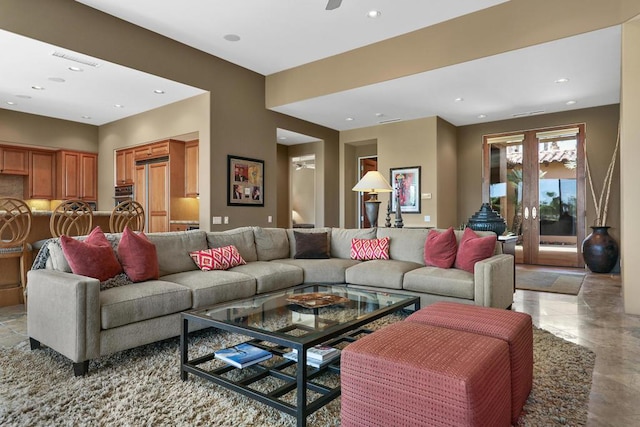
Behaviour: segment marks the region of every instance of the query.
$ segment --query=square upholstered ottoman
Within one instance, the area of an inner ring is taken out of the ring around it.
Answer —
[[[341,422],[343,427],[358,426],[476,426],[510,426],[511,404],[510,371],[508,346],[505,341],[481,335],[411,322],[401,321],[383,328],[348,345],[343,351],[341,357]]]
[[[501,309],[446,302],[437,302],[414,313],[405,320],[415,322],[480,334],[504,340],[509,344],[511,368],[512,405],[512,423],[516,422],[532,388],[533,366],[533,333],[531,316],[527,314]]]

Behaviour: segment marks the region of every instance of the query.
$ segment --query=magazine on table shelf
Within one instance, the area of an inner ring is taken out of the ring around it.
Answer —
[[[332,347],[320,346],[316,346],[307,350],[307,365],[318,368],[330,363],[340,357],[340,350]],[[293,350],[282,355],[283,357],[298,362],[297,350],[293,349]]]
[[[243,343],[236,346],[231,347],[216,351],[215,353],[215,357],[237,368],[243,368],[269,359],[273,356],[270,352],[247,343]]]

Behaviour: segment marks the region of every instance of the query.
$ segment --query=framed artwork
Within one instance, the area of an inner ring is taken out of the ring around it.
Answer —
[[[392,194],[392,212],[396,212],[396,206],[399,196],[400,205],[402,213],[421,213],[421,198],[420,179],[421,166],[413,166],[415,167],[395,168],[390,169],[390,183],[394,190]]]
[[[264,161],[260,160],[228,155],[227,196],[227,206],[264,206]]]

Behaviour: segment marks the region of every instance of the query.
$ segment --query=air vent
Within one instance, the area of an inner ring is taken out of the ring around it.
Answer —
[[[401,121],[403,119],[399,118],[396,118],[387,120],[381,121],[379,121],[379,124],[385,124],[395,122]]]
[[[54,51],[52,54],[53,56],[68,60],[92,67],[98,67],[101,65],[100,64],[94,61],[76,56],[70,55],[66,53],[62,52]]]
[[[527,112],[512,114],[512,117],[519,117],[528,116],[545,113],[545,111],[543,110],[539,110],[535,111]]]

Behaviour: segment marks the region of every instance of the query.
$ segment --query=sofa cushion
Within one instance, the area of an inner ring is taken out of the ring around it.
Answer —
[[[231,245],[235,246],[242,257],[247,262],[258,261],[254,239],[254,233],[252,227],[242,227],[221,232],[206,232],[208,248],[217,248]]]
[[[408,261],[424,265],[424,248],[428,230],[424,229],[385,228],[377,228],[377,238],[390,237],[390,258],[393,260]]]
[[[155,244],[157,250],[159,267],[159,273],[161,277],[168,274],[194,270],[198,269],[189,254],[191,252],[208,248],[207,244],[206,233],[202,230],[189,230],[191,231],[171,232],[151,233],[147,236],[151,242]]]
[[[143,232],[137,234],[126,227],[122,234],[118,248],[118,255],[124,271],[129,278],[134,282],[139,282],[152,279],[158,279],[159,275],[159,268],[156,247],[146,236]]]
[[[192,303],[191,292],[188,288],[167,281],[157,280],[151,280],[130,285],[112,288],[100,292],[101,329],[109,329],[186,310],[190,308]]]
[[[361,261],[355,260],[338,258],[322,259],[292,259],[290,258],[270,261],[274,263],[282,263],[292,265],[303,269],[303,277],[304,283],[345,283],[345,273],[346,269],[354,265],[361,263]]]
[[[366,261],[348,268],[345,273],[345,278],[347,283],[351,284],[369,286],[379,288],[402,289],[403,277],[405,273],[420,267],[423,265],[414,262],[391,260],[372,260]]]
[[[403,284],[403,289],[418,292],[472,300],[474,299],[474,275],[464,270],[452,268],[446,269],[431,266],[427,266],[410,271],[404,275]]]
[[[338,258],[351,259],[351,243],[354,238],[361,239],[371,239],[376,238],[376,228],[360,229],[354,229],[332,228],[330,241],[331,251],[331,257]]]
[[[389,237],[377,239],[359,239],[355,238],[352,240],[350,258],[358,260],[373,260],[377,259],[384,260],[389,260]]]
[[[257,256],[259,261],[267,261],[284,258],[289,258],[289,254],[290,248],[286,230],[281,228],[271,228],[253,227],[254,239],[255,240]]]
[[[122,267],[116,257],[112,247],[99,226],[97,226],[91,232],[85,241],[80,241],[65,235],[60,236],[60,241],[63,252],[74,274],[95,278],[102,282],[114,277],[122,272]]]
[[[228,246],[214,248],[210,248],[192,252],[189,254],[199,268],[204,271],[217,270],[226,270],[232,267],[245,264],[247,264],[234,245],[230,245]]]
[[[286,231],[289,243],[289,254],[286,258],[293,258],[296,253],[296,242],[294,233],[294,229],[286,229]],[[295,229],[295,233],[328,233],[328,245],[330,249],[331,243],[330,238],[331,228],[327,227],[321,227],[323,228],[303,229]]]
[[[497,236],[494,234],[482,237],[478,236],[474,231],[469,228],[466,228],[459,245],[454,266],[458,269],[462,269],[472,273],[474,272],[474,267],[475,263],[484,259],[491,257],[495,251]]]
[[[296,266],[280,263],[261,261],[256,261],[232,268],[231,271],[242,273],[256,278],[256,292],[259,294],[287,288],[298,285],[303,283],[303,272],[302,268]]]
[[[173,282],[181,285],[190,289],[192,293],[192,307],[193,309],[206,307],[212,305],[237,299],[252,297],[256,292],[256,280],[255,278],[245,274],[228,270],[219,270],[207,271],[195,270],[163,276],[162,275],[161,280]]]
[[[432,266],[443,268],[451,268],[454,264],[458,248],[455,234],[453,228],[451,227],[448,229],[441,232],[437,230],[429,230],[425,244],[425,265]]]
[[[294,258],[299,259],[326,259],[330,257],[329,234],[325,232],[319,233],[305,233],[294,231],[294,237],[296,241],[296,250]]]

